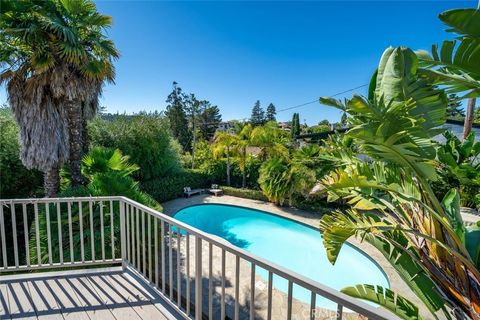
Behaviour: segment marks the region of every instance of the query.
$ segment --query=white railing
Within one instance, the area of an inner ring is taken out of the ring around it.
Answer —
[[[308,319],[318,319],[317,296],[335,303],[337,307],[334,318],[341,319],[343,314],[353,312],[371,319],[394,319],[390,313],[357,300],[317,282],[254,255],[220,238],[204,232],[150,208],[124,197],[89,197],[85,198],[57,198],[0,200],[0,238],[1,244],[0,273],[39,269],[120,264],[134,270],[153,286],[172,306],[186,318],[207,319],[230,317],[235,320],[246,318],[257,318],[255,309],[262,297],[266,300],[265,318],[270,320],[281,296],[286,298],[281,303],[286,303],[286,319],[292,319],[294,303],[306,306]],[[256,293],[256,275],[261,268],[267,276],[266,296],[258,297]],[[310,303],[306,304],[294,299],[294,285],[310,292]],[[274,295],[274,276],[288,282],[288,289],[286,293]],[[213,284],[213,266],[220,268],[219,285]],[[248,304],[241,306],[240,290],[248,292]],[[232,282],[232,294],[227,298],[226,282]],[[241,269],[245,273],[245,264],[250,271],[240,277]],[[227,266],[231,266],[232,272],[227,272]],[[221,254],[215,256],[214,251]]]

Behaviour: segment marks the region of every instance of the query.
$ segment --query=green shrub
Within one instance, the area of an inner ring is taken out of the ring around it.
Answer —
[[[86,185],[73,189],[68,186],[58,194],[58,197],[123,196],[160,211],[162,210],[162,206],[146,193],[141,191],[137,182],[130,176],[139,168],[135,164],[131,163],[128,156],[123,156],[120,151],[101,147],[95,147],[82,159],[82,169],[87,181]],[[100,243],[101,239],[100,220],[100,203],[93,201],[92,206],[92,220],[95,227],[93,236],[95,243]],[[41,239],[46,239],[47,229],[47,221],[43,205],[39,213],[39,230]],[[90,231],[86,227],[83,239],[85,246],[85,259],[91,259],[92,253],[90,249]],[[63,228],[63,247],[64,259],[70,260],[68,236],[68,228]],[[51,237],[52,254],[54,261],[59,261],[60,255],[58,237]],[[32,231],[30,239],[30,255],[33,261],[38,261],[36,246],[35,232]],[[90,220],[88,203],[83,203],[82,208],[84,226],[89,226]],[[45,240],[40,245],[41,262],[48,262],[48,248]],[[80,258],[80,249],[81,236],[74,236],[74,255],[76,259]],[[50,229],[53,235],[58,233],[58,222],[55,216],[51,214]],[[80,225],[78,218],[74,218],[72,224],[73,234],[79,235]],[[104,220],[109,222],[111,214],[108,204],[104,203]],[[65,207],[60,216],[63,226],[68,224],[67,211]],[[114,222],[115,235],[119,236],[119,219],[115,218]],[[111,232],[110,223],[104,223],[104,234],[108,236]],[[110,241],[106,241],[105,251],[108,259],[111,251]],[[73,217],[78,217],[78,204],[71,207]],[[101,246],[95,245],[95,257],[101,256]],[[50,212],[55,212],[56,208],[54,204],[50,204]],[[114,212],[119,212],[118,203],[114,203]],[[68,173],[62,173],[68,185]],[[66,203],[61,206],[66,207]]]
[[[216,160],[212,160],[204,163],[198,170],[208,176],[214,183],[221,184],[226,184],[226,159],[220,159]],[[246,163],[246,178],[248,188],[259,189],[258,185],[259,169],[262,163],[259,159],[252,157],[248,157]],[[241,172],[238,159],[231,159],[230,179],[231,181],[231,186],[240,187],[242,184],[242,172]]]
[[[117,115],[108,120],[98,117],[91,121],[88,127],[89,137],[91,147],[100,146],[119,149],[126,155],[130,156],[131,161],[135,163],[140,167],[139,171],[135,173],[134,178],[141,181],[146,181],[175,174],[181,171],[180,148],[177,142],[170,135],[168,121],[159,114],[153,114],[141,114],[132,116],[122,115]]]
[[[221,188],[226,196],[227,195],[243,198],[255,200],[266,201],[268,201],[267,197],[259,190],[255,190],[242,188],[238,188],[225,186],[222,186]]]
[[[299,209],[312,212],[316,212],[323,213],[328,210],[330,210],[330,206],[328,204],[325,199],[317,197],[306,198],[300,195],[295,195],[290,206]],[[233,196],[247,199],[263,201],[268,201],[267,197],[259,190],[222,186],[225,195]]]
[[[141,187],[146,193],[150,194],[153,198],[159,202],[163,202],[184,196],[183,195],[183,188],[187,186],[193,188],[205,188],[210,187],[212,183],[212,178],[196,170],[185,170],[174,175],[142,182]]]
[[[480,162],[477,160],[480,155],[480,141],[475,141],[475,136],[474,132],[470,133],[468,137],[463,141],[459,139],[451,132],[448,131],[444,133],[446,142],[437,147],[437,157],[438,162],[437,171],[440,178],[432,183],[437,197],[442,198],[452,188],[456,188],[460,194],[461,205],[468,207],[480,207],[480,203],[477,198],[480,193]]]
[[[332,208],[332,204],[329,204],[326,200],[326,198],[316,197],[309,197],[307,198],[303,196],[299,195],[295,195],[291,202],[291,206],[301,210],[313,212],[325,213],[326,211],[330,211],[339,208],[340,204],[334,204],[335,208]]]
[[[19,157],[19,152],[20,148],[19,141],[19,128],[15,121],[10,108],[6,107],[0,107],[0,198],[25,198],[42,196],[43,192],[43,175],[40,171],[34,170],[28,170],[22,163]]]

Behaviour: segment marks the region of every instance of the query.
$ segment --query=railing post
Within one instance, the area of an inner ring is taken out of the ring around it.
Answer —
[[[120,217],[120,246],[121,250],[122,268],[124,272],[126,269],[126,239],[125,234],[126,236],[125,227],[126,229],[125,218],[125,212],[124,208],[125,204],[123,199],[119,199]]]
[[[198,236],[196,236],[195,243],[195,320],[202,320],[202,299],[203,295],[202,284],[202,239]]]

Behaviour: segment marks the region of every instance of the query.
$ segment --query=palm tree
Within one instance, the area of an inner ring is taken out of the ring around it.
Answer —
[[[247,148],[251,143],[251,139],[253,128],[251,124],[246,124],[238,134],[237,137],[238,137],[239,155],[238,154],[239,162],[239,166],[242,173],[242,188],[246,188],[246,170],[247,152]]]
[[[279,156],[287,158],[289,157],[289,153],[285,145],[287,143],[286,132],[278,128],[277,123],[275,122],[269,122],[264,125],[256,127],[252,130],[251,135],[251,145],[261,148],[261,156],[264,161],[266,161],[268,157],[275,157]]]
[[[276,157],[268,160],[261,165],[259,172],[259,177],[258,181],[263,194],[273,203],[281,205],[287,200],[290,205],[292,204],[292,197],[295,193],[299,194],[306,193],[314,186],[316,180],[315,171],[311,169],[295,154],[292,159],[288,159],[280,157]]]
[[[77,186],[82,183],[81,164],[84,140],[85,122],[95,114],[104,81],[113,81],[115,72],[112,60],[119,56],[114,44],[103,35],[103,30],[111,25],[111,18],[98,13],[94,3],[89,0],[77,1],[69,0],[27,1],[2,1],[0,48],[0,61],[2,68],[0,82],[6,82],[9,100],[21,130],[21,158],[26,167],[40,169],[45,173],[45,196],[53,196],[59,189],[59,169],[67,159],[71,162],[72,185]]]
[[[230,186],[230,173],[231,165],[230,160],[232,155],[236,152],[236,148],[238,147],[238,138],[235,134],[224,132],[218,132],[214,138],[213,151],[214,157],[218,158],[222,156],[226,156],[227,164],[226,168],[227,180],[227,185]]]

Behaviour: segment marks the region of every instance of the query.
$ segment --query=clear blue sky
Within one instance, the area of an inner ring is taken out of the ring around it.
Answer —
[[[258,98],[264,108],[271,101],[280,109],[296,105],[368,83],[382,53],[387,46],[405,45],[415,49],[429,49],[432,44],[450,37],[436,15],[447,9],[462,7],[476,7],[476,1],[434,1],[422,2],[364,1],[274,2],[174,2],[145,1],[97,1],[98,10],[113,17],[114,24],[109,34],[121,52],[121,59],[116,63],[117,71],[116,84],[105,87],[102,103],[111,112],[164,111],[166,98],[174,80],[188,93],[193,92],[199,97],[218,105],[225,120],[249,117],[252,106]],[[278,120],[290,120],[294,111],[300,112],[300,120],[312,125],[323,119],[338,121],[339,113],[335,110],[313,104],[298,109],[278,113]],[[5,94],[2,89],[0,101],[5,101]],[[364,94],[367,90],[359,88],[358,93]]]

